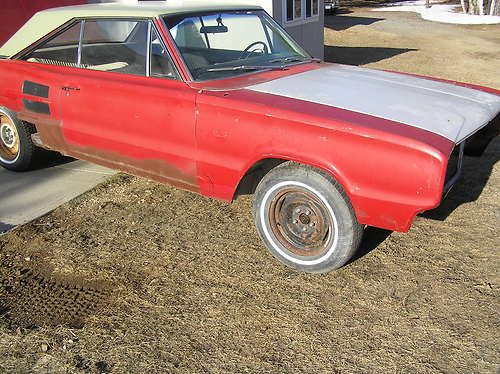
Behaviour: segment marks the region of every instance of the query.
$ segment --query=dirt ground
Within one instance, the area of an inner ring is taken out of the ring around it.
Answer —
[[[499,287],[500,141],[495,140],[481,159],[465,158],[464,177],[440,209],[418,218],[410,233],[402,234],[368,229],[357,259],[338,271],[324,275],[307,275],[287,269],[270,256],[259,240],[252,224],[251,197],[244,197],[230,205],[122,174],[43,218],[0,237],[0,372],[234,373],[496,373],[500,367],[499,323],[500,319]],[[328,60],[425,74],[500,87],[500,26],[455,26],[427,22],[412,14],[357,11],[327,18],[326,51]]]

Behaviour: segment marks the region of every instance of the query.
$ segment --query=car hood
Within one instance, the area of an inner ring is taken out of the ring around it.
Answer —
[[[401,74],[342,65],[331,64],[319,69],[312,70],[247,87],[249,90],[281,96],[344,109],[390,120],[429,131],[442,136],[458,144],[489,123],[500,112],[500,96],[461,86]]]

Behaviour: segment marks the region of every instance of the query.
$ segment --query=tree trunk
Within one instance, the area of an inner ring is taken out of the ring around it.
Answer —
[[[500,15],[500,0],[461,0],[462,10],[466,13],[477,15]]]
[[[464,1],[466,0],[461,0],[461,5],[464,13],[468,13],[468,2]]]
[[[492,0],[490,5],[489,14],[491,15],[495,15],[500,16],[500,1],[496,0]]]
[[[479,13],[478,0],[469,0],[469,4],[468,9],[469,14],[476,15],[480,14]]]

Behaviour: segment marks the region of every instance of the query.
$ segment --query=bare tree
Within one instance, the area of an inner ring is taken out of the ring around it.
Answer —
[[[461,0],[461,5],[464,13],[472,14],[477,15],[500,15],[500,0]]]
[[[461,3],[462,9],[464,13],[468,13],[468,2],[464,1],[466,0],[461,0]]]

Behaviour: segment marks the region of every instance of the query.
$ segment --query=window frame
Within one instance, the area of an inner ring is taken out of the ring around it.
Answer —
[[[160,31],[152,21],[150,23],[150,28],[148,31],[148,51],[149,61],[147,64],[148,73],[148,77],[163,79],[169,79],[182,81],[182,77],[179,69],[173,57],[171,52],[168,47],[166,42],[163,39],[162,35]],[[151,61],[153,42],[153,31],[157,35],[162,48],[166,51],[167,55],[170,60],[173,67],[175,71],[175,75],[174,77],[151,75]]]
[[[322,7],[321,8],[322,0],[311,0],[310,8],[311,16],[307,16],[307,0],[301,0],[301,17],[295,17],[296,4],[295,0],[292,1],[293,7],[292,12],[293,16],[293,20],[288,20],[287,14],[288,6],[287,0],[282,0],[283,7],[282,8],[283,25],[288,27],[293,26],[299,25],[311,22],[316,22],[319,20]],[[317,1],[318,6],[318,10],[316,14],[313,13],[314,7],[314,1]]]
[[[81,18],[74,18],[59,27],[46,35],[28,47],[16,54],[10,59],[26,61],[25,57],[35,51],[41,46],[57,37],[65,32],[75,25],[80,23],[80,32],[78,44],[77,66],[74,68],[92,71],[99,73],[114,73],[105,71],[86,69],[81,66],[83,40],[86,21],[114,21],[118,22],[122,21],[137,22],[146,21],[148,25],[147,43],[148,43],[146,58],[146,68],[144,76],[140,75],[117,73],[122,75],[129,76],[143,77],[161,79],[182,80],[182,76],[169,48],[163,39],[162,34],[154,23],[154,19],[145,17],[85,17]],[[151,76],[151,64],[152,42],[153,29],[154,29],[164,50],[167,52],[166,57],[170,59],[172,65],[175,71],[175,75],[171,77],[167,76],[159,76],[157,75]],[[29,62],[32,63],[50,66],[50,64],[45,64],[38,62]]]
[[[311,16],[307,16],[307,8],[306,11],[306,19],[309,19],[317,17],[319,18],[321,1],[320,0],[311,0],[310,8],[311,14]],[[314,10],[314,2],[316,1],[317,3],[317,12],[315,15]],[[307,5],[307,0],[305,1],[306,5]],[[324,5],[323,8],[324,10]]]

